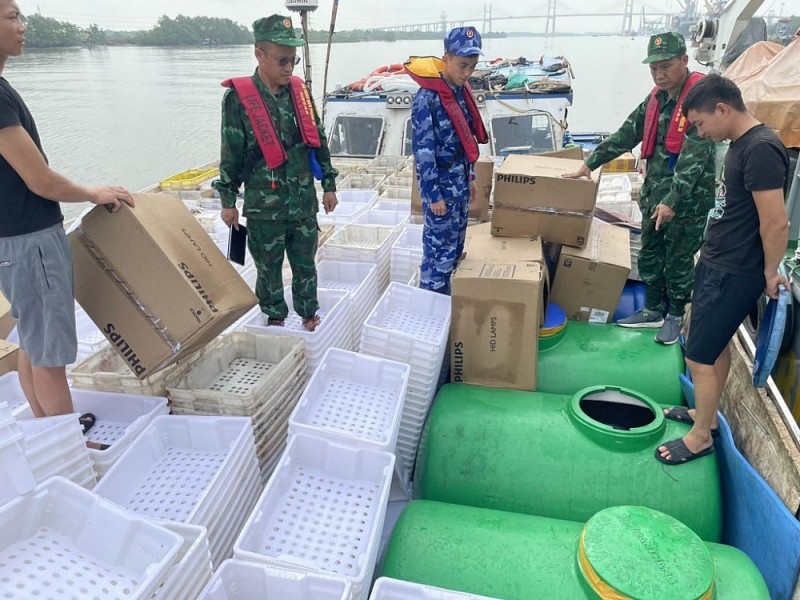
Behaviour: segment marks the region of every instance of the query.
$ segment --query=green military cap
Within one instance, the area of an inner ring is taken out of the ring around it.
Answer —
[[[258,20],[253,23],[253,27],[255,42],[269,41],[279,45],[298,47],[304,44],[303,40],[297,37],[290,18],[285,16],[275,14]]]
[[[651,36],[648,45],[648,57],[642,61],[646,64],[682,56],[686,54],[686,45],[684,37],[680,33],[672,32],[667,32]]]

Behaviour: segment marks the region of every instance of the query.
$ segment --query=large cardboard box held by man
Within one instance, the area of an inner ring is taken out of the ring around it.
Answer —
[[[483,254],[475,244],[460,263],[451,280],[452,309],[451,332],[451,381],[494,387],[528,390],[536,389],[536,365],[538,353],[538,335],[542,306],[544,271],[541,261],[521,258],[537,245],[535,240],[529,242],[529,251],[520,250],[519,246],[511,247],[499,238],[493,238],[498,245],[506,245],[504,250]]]
[[[585,245],[592,219],[599,179],[599,173],[592,174],[592,179],[564,179],[563,174],[577,171],[583,163],[577,160],[529,155],[510,155],[495,172],[494,201],[492,216],[492,231],[494,235],[508,237],[541,235],[544,241],[554,242],[579,247]]]
[[[113,215],[100,205],[88,213],[69,235],[74,261],[75,297],[137,377],[142,378],[194,352],[212,340],[256,304],[257,298],[223,255],[202,227],[179,200],[165,195],[135,194],[136,208],[124,207]]]
[[[0,339],[0,376],[10,372],[17,370],[19,347],[13,343]]]
[[[556,270],[550,301],[562,307],[569,319],[599,323],[606,323],[610,321],[615,311],[631,268],[629,230],[595,221],[592,226],[586,247],[582,249],[563,246]]]
[[[0,339],[5,339],[9,334],[16,324],[16,321],[11,314],[11,306],[9,302],[1,292],[0,294]]]
[[[481,156],[475,164],[475,172],[476,178],[477,194],[469,209],[469,218],[484,221],[488,220],[488,213],[493,183],[494,162],[491,157]],[[414,169],[412,180],[412,196],[411,215],[422,215],[422,208],[418,182],[416,176],[416,172]]]

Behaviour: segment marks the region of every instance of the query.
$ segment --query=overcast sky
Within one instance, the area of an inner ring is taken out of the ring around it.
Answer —
[[[275,12],[286,12],[284,1],[246,0],[132,0],[18,0],[24,13],[32,13],[38,10],[43,15],[85,26],[95,22],[103,29],[125,30],[150,29],[161,15],[173,17],[178,15],[226,17],[248,26],[257,18]],[[449,18],[482,19],[485,4],[491,4],[493,17],[515,17],[547,13],[547,0],[532,0],[528,2],[501,0],[486,3],[481,0],[404,0],[400,3],[381,0],[340,0],[336,30],[438,21],[444,11]],[[625,5],[625,0],[557,0],[557,14],[564,15],[571,13],[622,13]],[[619,30],[622,17],[563,18],[557,25],[558,32]],[[544,31],[544,20],[498,20],[493,23],[495,31]],[[770,11],[775,15],[800,14],[800,0],[765,0],[759,12],[765,14]],[[679,11],[677,0],[633,0],[637,18],[644,6],[646,13]],[[333,0],[319,0],[319,8],[311,17],[311,27],[317,29],[328,29]]]

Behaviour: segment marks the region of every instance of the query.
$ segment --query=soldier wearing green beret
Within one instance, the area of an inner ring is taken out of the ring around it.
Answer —
[[[667,32],[650,37],[647,56],[643,63],[648,64],[655,86],[645,99],[628,117],[621,127],[598,146],[579,171],[565,176],[570,177],[588,176],[591,171],[642,143],[641,157],[646,159],[646,174],[640,201],[642,215],[642,246],[638,258],[639,273],[646,286],[646,306],[628,318],[617,321],[620,326],[638,328],[659,328],[655,341],[665,344],[673,344],[679,340],[686,305],[690,300],[694,277],[694,256],[702,244],[708,213],[714,206],[715,159],[715,144],[701,137],[682,113],[681,104],[688,91],[703,76],[688,70],[685,40],[679,33]],[[665,298],[669,300],[669,311],[665,318]]]
[[[256,294],[268,325],[283,326],[289,310],[283,294],[282,267],[285,253],[292,268],[292,292],[294,309],[302,319],[305,328],[312,331],[319,325],[315,255],[318,243],[317,211],[318,201],[313,179],[319,178],[323,189],[322,204],[326,214],[337,206],[335,179],[338,173],[332,166],[326,137],[306,85],[291,73],[300,59],[295,54],[304,41],[296,35],[290,17],[273,15],[254,22],[255,54],[258,65],[253,76],[226,80],[223,85],[230,88],[225,92],[222,103],[222,138],[219,180],[213,184],[219,192],[222,205],[221,217],[227,226],[238,227],[239,214],[235,204],[239,187],[244,184],[243,215],[247,218],[248,246],[257,268]]]

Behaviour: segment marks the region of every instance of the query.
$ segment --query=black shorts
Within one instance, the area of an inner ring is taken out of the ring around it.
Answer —
[[[691,318],[686,350],[686,358],[700,364],[713,365],[732,338],[739,326],[755,306],[765,287],[765,279],[762,273],[756,276],[732,274],[717,270],[701,262],[697,264],[691,304]]]

